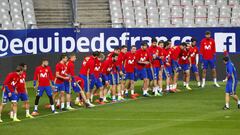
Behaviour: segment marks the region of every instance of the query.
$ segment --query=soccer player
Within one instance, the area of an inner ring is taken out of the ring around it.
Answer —
[[[96,52],[92,52],[94,53],[90,56],[85,57],[82,63],[82,65],[79,71],[79,77],[81,77],[84,81],[84,89],[86,93],[86,97],[87,103],[93,106],[94,106],[94,105],[90,103],[90,79],[94,77],[93,73],[94,71],[95,60],[100,54],[97,50]]]
[[[159,54],[158,52],[158,57],[160,65],[160,69],[158,75],[158,81],[159,91],[157,91],[161,94],[162,94],[163,86],[163,82],[162,84],[163,80],[163,76],[164,62],[163,63],[164,59],[164,40],[163,42],[162,40],[158,42],[158,46],[159,52],[158,50]]]
[[[181,65],[180,67],[179,62],[180,54],[182,49],[182,45],[178,45],[180,46],[172,46],[171,49],[172,54],[171,52],[172,67],[174,76],[173,77],[173,83],[172,87],[171,85],[169,86],[173,88],[170,89],[173,89],[175,91],[177,88],[177,83],[179,75],[179,73],[181,70]]]
[[[197,40],[194,38],[192,38],[191,41],[190,50],[189,50],[191,61],[191,68],[190,68],[192,72],[193,73],[194,73],[197,83],[198,87],[201,87],[201,85],[199,73],[198,68],[199,56],[199,52],[197,46]]]
[[[187,47],[187,43],[183,42],[182,44],[181,42],[180,48],[181,46],[181,51],[179,57],[180,55],[179,59],[179,63],[184,73],[184,79],[183,79],[186,85],[186,88],[189,90],[193,90],[189,87],[190,73],[190,67],[191,63],[189,51]]]
[[[167,94],[170,90],[173,92],[177,92],[171,88],[170,87],[170,86],[172,83],[173,70],[172,69],[171,52],[172,54],[171,49],[171,43],[170,45],[168,41],[167,41],[165,42],[164,43],[164,47],[163,51],[164,55],[164,71],[166,78],[166,90]]]
[[[124,57],[127,51],[127,47],[128,46],[124,45],[121,47],[121,50],[119,54],[118,55],[118,59],[116,65],[117,63],[117,70],[120,77],[119,76],[120,84],[118,88],[118,100],[123,100],[125,99],[121,96],[124,94],[125,86],[125,82],[124,78],[125,74],[125,70],[123,65],[125,60]]]
[[[68,75],[67,69],[67,65],[66,65],[68,61],[68,58],[66,54],[63,54],[62,53],[60,62],[56,64],[56,70],[55,86],[57,91],[60,95],[60,101],[61,105],[60,106],[60,110],[63,111],[65,110],[65,92],[66,94],[66,108],[67,110],[71,110],[75,109],[71,107],[70,104],[71,100],[70,91],[70,75]]]
[[[225,110],[229,109],[230,107],[229,103],[230,101],[230,96],[232,96],[235,101],[236,101],[238,105],[238,109],[240,109],[240,101],[236,93],[236,90],[238,81],[237,77],[237,73],[236,69],[234,65],[229,59],[228,57],[224,57],[223,60],[223,61],[226,66],[226,71],[227,75],[225,80],[223,80],[223,82],[227,82],[226,86],[225,97],[225,101],[226,103],[224,107],[222,108]]]
[[[127,52],[125,56],[124,66],[126,73],[125,79],[126,81],[126,88],[125,95],[128,96],[128,92],[130,89],[131,93],[131,98],[133,99],[137,99],[135,98],[139,95],[135,93],[134,92],[134,85],[135,81],[134,76],[135,78],[134,72],[136,57],[136,51],[137,49],[135,45],[132,45],[131,47],[131,51]]]
[[[70,75],[71,84],[72,88],[74,87],[75,81],[75,77],[74,79],[75,73],[74,74],[75,70],[75,66],[74,62],[75,62],[77,58],[75,54],[73,53],[72,52],[69,56],[69,59],[66,65],[67,65],[67,74]],[[76,94],[77,95],[75,100],[75,104],[79,106],[81,106],[80,99],[80,93],[78,92],[81,92],[76,89],[73,89],[74,91]],[[67,97],[71,100],[71,92],[68,92],[70,93],[66,95],[69,96],[70,96],[70,97]],[[70,88],[70,86],[68,84],[70,83],[66,83],[66,84],[68,87],[69,90]],[[78,91],[75,91],[76,90]]]
[[[26,117],[29,118],[33,118],[32,114],[31,116],[30,114],[29,107],[30,109],[29,100],[28,91],[27,89],[25,79],[26,81],[27,73],[26,75],[27,65],[24,63],[22,63],[18,66],[21,66],[23,69],[23,73],[19,75],[19,83],[17,83],[16,88],[17,88],[18,96],[18,101],[20,98],[22,102],[23,101],[24,102],[24,106],[26,110]]]
[[[216,87],[220,87],[218,83],[217,82],[217,75],[215,61],[216,63],[216,53],[215,42],[213,38],[211,38],[211,33],[210,31],[206,31],[205,34],[205,38],[203,39],[202,40],[200,44],[200,63],[201,61],[203,65],[202,80],[202,87],[205,87],[206,75],[206,73],[209,65],[212,70],[212,74],[214,83]]]
[[[21,66],[17,66],[16,69],[16,71],[14,72],[9,73],[6,78],[3,85],[2,102],[0,105],[0,122],[3,122],[1,118],[1,115],[4,107],[9,100],[12,104],[13,117],[13,121],[19,122],[20,121],[17,117],[17,104],[18,98],[17,94],[16,86],[19,82],[20,76],[23,72],[23,68]]]
[[[152,38],[151,42],[152,42],[151,46],[148,48],[148,52],[149,52],[151,59],[152,57],[151,63],[149,68],[147,68],[148,76],[150,77],[149,80],[153,80],[153,92],[155,96],[163,96],[159,93],[160,89],[160,88],[158,84],[158,79],[160,68],[160,62],[158,58],[159,53],[159,49],[157,45],[157,40],[156,38]]]
[[[54,79],[51,68],[47,65],[49,64],[48,60],[44,58],[43,60],[42,58],[42,62],[40,66],[36,67],[34,74],[34,79],[33,83],[34,89],[37,89],[37,93],[35,101],[34,111],[32,113],[33,116],[39,115],[38,108],[39,101],[42,96],[44,92],[45,91],[49,99],[50,104],[52,112],[53,113],[58,113],[55,110],[53,99],[52,92],[52,90],[54,86]],[[51,81],[51,85],[50,83]]]
[[[143,96],[148,97],[150,96],[148,92],[148,88],[149,84],[148,83],[148,79],[146,67],[149,63],[150,65],[150,58],[149,54],[147,50],[147,46],[148,46],[146,42],[142,42],[141,44],[141,48],[138,51],[137,49],[136,56],[137,65],[136,66],[138,79],[144,80],[143,81],[143,89],[142,87],[143,92]]]
[[[101,52],[98,57],[95,60],[94,65],[94,69],[93,76],[90,83],[91,97],[92,98],[93,98],[94,88],[95,85],[96,87],[96,88],[100,90],[99,95],[100,95],[99,100],[96,101],[100,104],[105,104],[104,99],[104,88],[100,77],[102,69],[101,70],[102,66],[102,62],[104,58],[104,56]]]
[[[111,91],[108,91],[111,92],[112,96],[112,101],[113,103],[117,101],[116,98],[116,92],[118,81],[117,75],[116,62],[118,58],[118,54],[115,53],[111,56],[113,57],[108,57],[103,63],[102,69],[103,83],[105,86],[106,88],[109,84],[111,88]],[[108,93],[109,96],[110,93]]]

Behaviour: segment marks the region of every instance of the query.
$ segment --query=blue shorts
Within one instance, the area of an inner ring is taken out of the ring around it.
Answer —
[[[159,67],[155,67],[154,70],[154,78],[155,80],[159,80],[159,74],[160,68]]]
[[[9,101],[13,102],[17,102],[18,101],[18,97],[14,92],[10,93],[13,95],[10,97],[9,97],[7,92],[5,91],[6,92],[2,93],[2,103],[5,104]]]
[[[85,92],[89,92],[90,90],[90,81],[88,77],[84,75],[80,74],[79,77],[81,77],[84,81],[84,90]]]
[[[215,62],[215,58],[214,58],[210,60],[204,60],[203,58],[202,69],[208,69],[208,67],[209,65],[211,69],[215,69],[216,67]]]
[[[141,79],[141,80],[149,78],[147,76],[147,72],[146,68],[144,68],[140,70],[137,70],[137,79]]]
[[[52,90],[51,86],[39,86],[37,92],[37,96],[41,96],[40,97],[42,96],[44,91],[46,91],[46,93],[48,96],[52,96]]]
[[[125,78],[125,80],[130,80],[134,81],[135,76],[134,78],[135,75],[134,72],[132,73],[126,73]]]
[[[238,81],[235,79],[233,80],[229,80],[227,81],[226,88],[225,92],[231,95],[235,95],[236,94],[236,90]]]
[[[18,95],[18,100],[21,99],[21,101],[28,101],[28,95],[25,93],[18,93],[17,97]]]
[[[155,79],[154,74],[155,74],[154,69],[155,68],[146,68],[147,74],[148,79],[150,80],[154,80]]]
[[[183,71],[186,71],[190,69],[190,65],[188,64],[183,64],[181,65],[180,65]]]
[[[74,86],[74,83],[73,82],[71,83],[73,91],[76,93],[80,93],[80,88],[78,86]]]
[[[196,64],[193,64],[191,67],[192,74],[193,73],[198,73],[199,71],[198,70],[198,66],[197,68]]]
[[[55,84],[56,89],[55,90],[54,92],[58,92],[65,91],[65,84],[63,83],[61,84]]]
[[[71,94],[70,82],[68,81],[64,81],[65,92],[68,94]]]
[[[172,70],[175,72],[180,72],[182,68],[177,61],[173,60],[172,61]]]
[[[166,67],[164,68],[164,72],[165,76],[171,76],[169,77],[173,76],[173,71],[171,66]]]
[[[109,73],[108,78],[110,82],[110,85],[118,85],[119,83],[119,74],[115,73],[116,74],[110,74]]]
[[[100,78],[93,77],[90,83],[90,89],[93,89],[95,84],[96,88],[97,86],[97,89],[101,87],[103,87],[103,85],[100,79]]]
[[[106,81],[110,81],[108,77],[110,75],[102,75],[101,79],[102,77],[102,84],[105,85],[106,85]]]
[[[134,81],[137,81],[138,79],[138,72],[136,68],[134,70]]]

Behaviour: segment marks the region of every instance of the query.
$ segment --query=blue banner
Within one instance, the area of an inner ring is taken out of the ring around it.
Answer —
[[[129,45],[127,46],[135,45],[139,47],[141,41],[148,41],[151,45],[151,37],[156,37],[158,41],[163,40],[171,40],[174,45],[178,45],[182,42],[190,41],[191,37],[195,37],[198,41],[198,45],[200,42],[202,38],[203,40],[206,31],[211,31],[211,36],[215,39],[217,52],[223,52],[223,49],[227,49],[230,53],[240,53],[240,27],[233,28],[133,28],[129,29],[121,28],[88,28],[76,29],[72,28],[62,29],[44,29],[22,30],[0,30],[0,57],[34,54],[51,53],[59,53],[72,52],[89,52],[98,50],[104,52],[109,51],[113,51],[114,48],[123,45]]]

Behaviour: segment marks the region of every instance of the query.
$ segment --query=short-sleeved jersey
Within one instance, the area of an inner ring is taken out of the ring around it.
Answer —
[[[94,68],[94,72],[93,73],[96,78],[99,78],[102,71],[101,67],[102,69],[102,62],[97,59],[95,61]]]
[[[67,77],[68,76],[67,71],[67,65],[63,63],[60,62],[56,64],[56,74],[58,71],[59,75],[60,75],[64,77]],[[56,75],[56,82],[54,83],[59,84],[65,83],[64,82],[64,81],[68,81],[61,78],[58,78]]]
[[[38,81],[38,86],[50,86],[50,81],[54,81],[54,79],[51,68],[49,66],[43,67],[44,66],[39,66],[35,69],[34,76],[34,81]]]
[[[190,54],[189,56],[189,52],[186,48],[186,50],[182,50],[180,54],[179,63],[180,64],[190,64],[189,60]]]
[[[136,56],[134,55],[137,55],[130,52],[127,52],[125,56],[125,60],[124,65],[125,70],[127,73],[131,73],[134,72],[135,64],[136,60]]]
[[[213,59],[216,52],[215,43],[214,39],[210,38],[209,39],[206,38],[202,39],[202,40],[200,44],[200,53],[203,57],[203,59],[208,60],[209,60]]]
[[[147,67],[148,66],[144,64],[140,64],[139,61],[142,62],[149,61],[150,63],[150,58],[149,54],[147,50],[139,49],[138,51],[137,49],[136,55],[136,59],[137,63],[136,67],[138,70],[142,70],[142,69]]]

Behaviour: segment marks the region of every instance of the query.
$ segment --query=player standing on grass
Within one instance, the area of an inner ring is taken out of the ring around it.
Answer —
[[[35,102],[34,111],[32,113],[33,116],[39,115],[38,111],[38,107],[39,101],[42,96],[44,92],[45,91],[49,99],[50,105],[51,105],[51,109],[53,113],[58,113],[55,110],[53,98],[52,93],[52,89],[54,86],[54,79],[51,68],[48,65],[49,63],[47,59],[42,59],[42,62],[40,66],[36,67],[34,74],[33,84],[34,88],[35,89],[37,90]],[[52,87],[50,84],[51,81]]]
[[[135,81],[134,80],[135,78],[134,71],[136,59],[136,46],[134,45],[132,45],[130,51],[126,53],[125,57],[124,66],[126,73],[125,79],[126,81],[126,88],[125,95],[128,96],[128,92],[130,89],[131,93],[131,98],[134,99],[139,95],[135,93],[134,92],[134,85]]]
[[[95,76],[93,74],[94,70],[95,60],[100,54],[99,52],[92,52],[94,53],[90,56],[85,57],[82,63],[82,65],[79,71],[79,77],[81,77],[84,81],[84,89],[86,93],[86,97],[87,103],[93,106],[94,106],[94,105],[90,103],[90,82],[91,84],[90,79],[91,79]]]
[[[74,87],[75,81],[75,77],[74,79],[75,73],[74,74],[75,70],[75,65],[74,63],[76,60],[77,59],[75,54],[73,53],[71,53],[69,57],[69,59],[67,63],[67,73],[72,77],[70,77],[72,89]],[[81,106],[80,99],[80,94],[79,92],[81,91],[76,91],[73,89],[76,94],[75,104],[79,106]],[[71,96],[70,94],[72,93],[70,93],[69,96]],[[70,86],[69,87],[70,89]],[[71,97],[70,98],[71,100]]]
[[[160,67],[158,75],[158,81],[159,91],[157,91],[161,94],[162,94],[163,86],[163,82],[162,84],[163,80],[163,76],[164,62],[163,63],[164,59],[164,42],[163,41],[159,41],[158,43],[158,47],[159,51],[158,50],[159,54],[158,52],[158,57],[160,65]]]
[[[206,31],[205,33],[205,37],[206,38],[202,39],[200,46],[200,62],[202,62],[203,69],[202,76],[202,87],[205,87],[206,75],[208,67],[209,65],[212,70],[212,74],[214,83],[216,87],[220,87],[218,83],[217,82],[217,75],[215,61],[216,63],[216,53],[215,42],[213,38],[211,38],[211,33],[210,31]]]
[[[107,97],[110,98],[110,94],[112,94],[112,102],[116,102],[116,92],[118,81],[117,83],[117,78],[116,69],[113,69],[117,67],[115,65],[118,58],[118,54],[114,53],[111,57],[109,57],[103,62],[102,69],[102,77],[103,81],[102,81],[105,86],[105,88],[107,88],[109,84],[111,88],[110,88],[111,90],[107,92],[106,91],[104,92]],[[106,98],[105,96],[104,98]]]
[[[187,45],[184,41],[183,44],[182,42],[180,46],[181,50],[179,59],[179,63],[181,67],[181,69],[182,69],[184,73],[183,82],[184,82],[186,87],[189,90],[193,90],[189,87],[190,75],[190,67],[191,63],[189,49],[188,51]]]
[[[158,58],[159,53],[159,49],[157,45],[157,41],[156,38],[152,38],[151,42],[152,42],[151,46],[148,49],[148,53],[149,51],[150,56],[152,59],[151,63],[151,67],[149,68],[148,69],[148,75],[152,76],[153,75],[152,79],[151,77],[149,78],[150,80],[153,79],[153,92],[155,96],[162,96],[160,92],[159,94],[160,88],[158,84],[158,79],[160,68],[160,62]]]
[[[197,42],[195,38],[192,38],[191,41],[190,50],[189,50],[191,61],[191,66],[190,68],[192,73],[194,73],[197,83],[198,87],[201,87],[201,85],[199,73],[198,67],[199,57],[199,52],[197,46],[196,42],[197,44]]]
[[[141,45],[141,47],[138,51],[137,49],[136,55],[137,66],[136,64],[137,71],[137,73],[138,79],[144,80],[143,81],[143,86],[142,88],[143,92],[143,96],[148,97],[150,96],[148,92],[149,81],[148,80],[147,71],[146,66],[150,64],[150,57],[148,52],[147,51],[147,46],[148,46],[146,42],[142,42]]]
[[[17,83],[16,88],[17,88],[18,96],[18,101],[20,98],[22,102],[23,101],[24,102],[24,106],[26,110],[26,117],[28,118],[32,118],[34,117],[30,115],[29,107],[30,108],[29,102],[28,89],[27,91],[26,81],[27,73],[26,75],[27,65],[23,63],[22,63],[18,66],[21,66],[23,69],[23,73],[19,75],[19,83]]]
[[[223,82],[227,82],[226,86],[225,97],[225,103],[226,103],[224,107],[222,108],[225,110],[229,109],[230,107],[229,103],[230,101],[230,96],[232,96],[235,101],[236,101],[238,105],[238,109],[240,109],[240,101],[236,93],[236,90],[238,81],[237,77],[237,73],[236,69],[234,65],[229,59],[229,57],[225,57],[224,56],[223,61],[226,66],[226,71],[227,75],[225,80],[223,80]]]
[[[164,56],[164,71],[166,78],[166,91],[167,93],[171,91],[173,92],[177,92],[171,88],[173,87],[170,88],[170,86],[172,83],[173,70],[172,69],[171,52],[172,54],[171,49],[171,44],[170,46],[169,42],[165,41],[167,42],[164,42],[164,50],[163,48]]]
[[[9,73],[6,78],[3,85],[2,100],[2,102],[0,106],[0,122],[3,122],[1,118],[1,115],[4,107],[9,100],[12,104],[13,117],[13,121],[19,122],[20,121],[17,117],[17,109],[18,93],[16,87],[19,82],[20,76],[23,72],[23,68],[21,66],[17,66],[16,71],[14,72]]]
[[[71,100],[70,99],[70,84],[69,86],[70,81],[70,77],[67,73],[67,66],[66,64],[68,60],[68,58],[66,54],[62,54],[61,57],[61,58],[60,62],[56,64],[56,69],[55,73],[56,71],[55,77],[56,75],[55,81],[55,85],[57,92],[61,95],[59,96],[60,98],[60,110],[63,111],[65,110],[65,92],[67,95],[67,100],[66,98],[67,102],[67,106],[66,108],[67,110],[71,110],[75,109],[71,107],[70,104]]]

